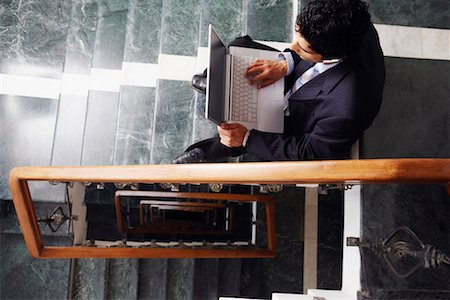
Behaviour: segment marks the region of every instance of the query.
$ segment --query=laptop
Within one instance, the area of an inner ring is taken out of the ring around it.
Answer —
[[[255,129],[266,132],[282,133],[284,125],[284,78],[264,88],[257,89],[255,85],[250,85],[244,73],[249,64],[257,58],[277,60],[279,52],[239,47],[227,47],[211,24],[209,26],[209,41],[208,46],[209,58],[207,78],[206,101],[205,117],[217,124],[226,123],[241,123],[249,129]]]

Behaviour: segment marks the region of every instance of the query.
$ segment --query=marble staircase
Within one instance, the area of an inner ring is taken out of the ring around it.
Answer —
[[[186,79],[180,81],[176,66],[167,66],[171,59],[196,60],[198,48],[207,46],[207,25],[213,22],[228,43],[236,36],[248,33],[257,39],[289,41],[293,2],[257,2],[243,0],[223,1],[204,0],[200,1],[184,0],[125,0],[117,1],[77,1],[60,8],[59,22],[65,24],[58,43],[60,51],[54,58],[50,76],[68,80],[72,86],[64,87],[75,92],[61,93],[58,100],[41,100],[38,109],[25,110],[34,115],[40,110],[46,111],[48,115],[44,140],[39,142],[48,149],[39,161],[9,159],[8,164],[93,165],[166,163],[193,142],[213,135],[216,127],[203,118],[205,98],[195,93]],[[37,265],[27,254],[23,244],[11,244],[1,247],[7,250],[21,247],[24,257],[24,264],[37,266],[28,276],[42,277],[33,281],[42,298],[59,298],[63,295],[77,299],[133,299],[137,298],[158,299],[216,299],[218,295],[240,296],[238,295],[257,296],[266,295],[261,288],[261,276],[254,276],[261,263],[250,260],[152,259],[97,259],[49,260]],[[169,75],[148,84],[110,85],[128,66],[172,68],[165,70]],[[33,13],[42,17],[53,14],[57,7],[47,7],[45,1],[38,1],[28,9],[39,10]],[[40,192],[43,198],[58,202],[64,201],[51,193],[44,186]],[[4,290],[2,286],[2,296],[27,298],[32,295]],[[15,232],[9,233],[3,241],[20,241],[14,235],[20,232],[16,226]],[[51,279],[51,288],[43,289],[44,282],[41,273],[47,274]],[[10,199],[7,184],[1,184],[2,199]],[[19,98],[17,102],[28,108],[28,100]],[[83,89],[86,78],[91,81],[89,89]],[[261,26],[269,23],[277,24],[277,26]],[[54,276],[54,268],[58,268],[58,276]],[[25,131],[30,143],[34,141]],[[25,7],[11,7],[20,11]],[[52,31],[51,24],[45,30]],[[10,273],[2,271],[2,277]]]
[[[112,165],[165,163],[192,142],[211,136],[215,129],[203,116],[205,98],[191,91],[185,71],[171,66],[171,62],[187,61],[187,67],[194,69],[199,47],[205,47],[207,42],[206,30],[208,23],[213,23],[228,43],[237,35],[250,34],[254,39],[289,42],[296,8],[306,1],[246,0],[91,0],[57,1],[35,0],[31,1],[0,1],[0,80],[10,76],[38,77],[40,88],[25,83],[19,93],[4,89],[0,97],[0,198],[9,202],[8,174],[11,167],[23,165]],[[217,295],[236,295],[269,298],[272,291],[302,292],[303,246],[301,216],[304,202],[300,190],[287,189],[277,196],[278,257],[270,260],[130,259],[37,260],[30,257],[13,215],[0,216],[0,299],[59,299],[63,298],[116,299],[216,299]],[[390,55],[386,57],[387,77],[383,106],[377,119],[361,141],[361,158],[404,157],[447,157],[450,152],[448,96],[448,60],[439,55],[423,56],[434,47],[448,51],[444,38],[438,38],[443,47],[437,47],[422,29],[437,28],[437,37],[445,37],[448,30],[448,0],[411,0],[387,1],[369,0],[374,22],[390,28],[395,41],[386,48],[403,49],[407,55]],[[449,253],[448,196],[441,189],[404,186],[385,187],[376,186],[363,189],[362,235],[373,240],[384,237],[397,227],[407,225],[426,241]],[[318,287],[339,289],[340,280],[330,269],[339,270],[340,246],[339,232],[342,203],[337,194],[319,201],[321,215],[334,216],[319,222]],[[374,257],[368,257],[364,263],[368,265],[362,287],[367,291],[403,290],[412,288],[449,291],[449,269],[419,272],[409,279],[397,279]],[[46,187],[37,190],[41,197],[60,204],[64,199],[49,196]],[[61,243],[58,237],[50,243]],[[417,57],[417,51],[425,54]]]

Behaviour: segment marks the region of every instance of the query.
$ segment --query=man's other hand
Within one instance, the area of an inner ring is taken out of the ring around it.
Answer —
[[[233,123],[229,124],[225,123],[223,123],[218,126],[217,127],[220,139],[220,142],[224,145],[231,148],[232,147],[238,147],[243,145],[244,138],[248,130],[246,127],[241,124],[237,123]]]
[[[279,61],[258,59],[253,62],[246,70],[245,75],[249,80],[252,85],[256,83],[258,88],[261,88],[269,85],[277,81],[286,75],[288,69],[288,65],[287,61],[283,60]]]

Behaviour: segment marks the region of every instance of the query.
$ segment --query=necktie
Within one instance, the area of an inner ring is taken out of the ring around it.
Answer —
[[[301,75],[297,80],[293,86],[286,94],[284,98],[284,109],[288,116],[288,106],[289,104],[288,99],[300,88],[309,81],[316,77],[319,73],[318,68],[317,70],[317,65],[315,64]]]

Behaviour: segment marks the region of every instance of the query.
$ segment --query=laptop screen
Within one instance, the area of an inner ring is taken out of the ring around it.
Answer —
[[[217,124],[219,124],[225,121],[225,94],[226,72],[226,66],[227,46],[222,42],[220,38],[210,24],[209,29],[209,62],[207,78],[208,83],[207,87],[206,104],[206,118],[207,118]]]

